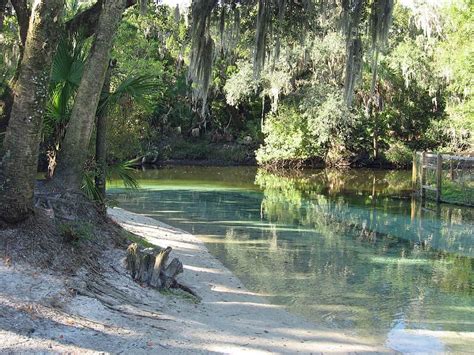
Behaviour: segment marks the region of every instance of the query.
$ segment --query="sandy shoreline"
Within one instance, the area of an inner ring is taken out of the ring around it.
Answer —
[[[184,263],[184,273],[179,277],[180,281],[194,289],[203,299],[199,304],[183,297],[163,294],[137,285],[123,269],[124,250],[113,250],[105,254],[103,266],[108,283],[114,286],[137,300],[134,304],[117,303],[114,309],[106,307],[96,299],[82,295],[70,296],[66,291],[73,281],[36,270],[25,270],[25,266],[15,266],[0,265],[0,284],[4,286],[0,296],[0,352],[29,353],[56,353],[60,352],[85,353],[122,353],[126,354],[149,353],[176,354],[217,353],[288,353],[353,352],[388,353],[389,349],[372,344],[369,340],[347,335],[336,330],[326,329],[289,313],[282,307],[270,304],[262,297],[246,290],[242,283],[211,254],[197,237],[144,216],[116,208],[108,210],[110,217],[126,229],[145,238],[152,243],[173,248],[172,257],[177,257]]]
[[[203,242],[195,236],[150,218],[119,209],[111,209],[108,214],[126,229],[136,234],[144,236],[148,241],[161,246],[172,246],[174,255],[183,262],[185,271],[179,280],[194,288],[202,298],[202,302],[192,311],[185,315],[184,331],[190,344],[196,344],[195,349],[220,352],[306,352],[332,351],[341,352],[361,352],[372,351],[383,352],[387,349],[375,347],[356,337],[351,337],[336,331],[321,328],[287,312],[281,307],[269,304],[265,299],[246,290],[238,278],[209,253]],[[198,330],[193,326],[197,323],[201,326]]]

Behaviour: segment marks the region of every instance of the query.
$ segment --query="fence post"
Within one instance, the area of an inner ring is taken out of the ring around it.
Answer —
[[[412,188],[414,192],[416,189],[417,183],[416,185],[418,173],[417,172],[417,153],[415,152],[413,153],[412,172]]]
[[[442,155],[439,153],[437,153],[437,160],[436,179],[436,199],[438,203],[441,202],[442,184]]]
[[[420,193],[422,200],[425,196],[424,186],[425,184],[425,151],[423,151],[421,155],[421,170],[420,189]]]

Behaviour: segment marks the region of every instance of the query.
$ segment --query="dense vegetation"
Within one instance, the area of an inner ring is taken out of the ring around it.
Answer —
[[[314,19],[300,18],[312,25],[303,33],[293,26],[300,14],[291,3],[285,17],[277,20],[276,28],[266,34],[268,57],[260,76],[255,76],[253,67],[256,8],[230,5],[216,6],[211,15],[211,35],[215,43],[212,72],[205,115],[192,101],[192,85],[187,79],[191,42],[189,9],[150,4],[145,14],[135,7],[126,12],[118,30],[112,55],[118,64],[112,71],[111,86],[121,94],[110,109],[109,162],[125,161],[145,154],[151,159],[219,160],[223,162],[251,162],[254,149],[260,164],[321,163],[336,165],[388,162],[402,166],[410,162],[412,150],[433,149],[465,151],[470,149],[473,135],[472,70],[472,3],[465,1],[438,8],[420,0],[407,7],[397,4],[394,10],[392,27],[387,41],[374,50],[369,33],[365,29],[361,39],[366,49],[351,108],[344,104],[346,41],[340,22],[341,6],[335,6],[313,10]],[[43,131],[42,157],[55,156],[64,132],[91,42],[79,32],[61,40],[54,62],[49,101]],[[14,13],[3,14],[1,78],[2,91],[6,91],[15,71],[19,50],[18,27]],[[81,10],[77,2],[68,2],[67,16],[72,17]],[[373,56],[378,55],[377,76],[372,84]],[[130,98],[139,91],[139,104]],[[199,128],[199,137],[194,137],[191,130]]]
[[[10,203],[18,197],[19,190],[25,199],[31,199],[36,169],[27,169],[22,186],[10,178],[24,172],[25,166],[36,166],[36,160],[56,186],[85,187],[94,198],[103,200],[107,165],[115,166],[117,172],[127,179],[128,161],[151,163],[169,160],[200,160],[225,164],[252,163],[273,167],[293,167],[305,165],[354,166],[389,164],[402,167],[409,163],[414,150],[471,151],[474,137],[473,100],[473,3],[467,0],[449,3],[428,1],[353,0],[340,2],[314,1],[261,0],[252,2],[195,0],[189,8],[144,1],[113,1],[41,0],[28,7],[28,2],[0,0],[1,52],[0,64],[1,136],[5,138],[2,167],[5,191],[13,191]],[[27,38],[29,15],[44,21],[29,23],[31,35]],[[23,115],[30,118],[29,127],[15,119]],[[21,140],[21,150],[17,141],[22,134],[28,139]]]

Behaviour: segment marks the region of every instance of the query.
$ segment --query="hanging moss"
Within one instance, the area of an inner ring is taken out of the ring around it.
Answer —
[[[207,112],[207,99],[212,70],[215,44],[210,34],[210,23],[212,11],[217,4],[217,0],[194,0],[191,7],[192,15],[191,40],[192,40],[190,64],[188,75],[188,80],[192,82],[193,90],[192,98],[195,105],[201,102],[201,112],[202,116],[206,116]]]
[[[181,17],[179,6],[178,3],[175,7],[173,16],[174,18],[175,24],[179,24]]]
[[[259,0],[258,3],[257,26],[256,27],[256,37],[254,53],[254,74],[255,78],[258,78],[264,66],[265,61],[266,41],[266,36],[269,24],[271,23],[271,16],[270,12],[271,4],[271,0]]]
[[[390,27],[392,21],[392,17],[394,5],[394,0],[376,0],[372,3],[370,23],[372,46],[372,78],[371,91],[374,92],[377,73],[379,51],[384,47],[387,41]]]
[[[355,85],[360,73],[362,60],[363,49],[360,34],[360,26],[365,17],[365,10],[369,4],[369,0],[342,0],[342,6],[343,10],[342,15],[342,27],[346,35],[346,44],[347,52],[344,97],[347,105],[351,105]],[[394,0],[372,0],[370,8],[370,31],[372,51],[372,91],[374,90],[377,72],[379,52],[386,42],[392,20],[392,16],[394,4]]]
[[[360,38],[354,38],[349,44],[347,48],[346,69],[345,74],[344,93],[344,97],[347,107],[351,105],[354,89],[356,83],[360,75],[362,67],[362,54],[363,56],[362,42]]]
[[[343,10],[342,15],[342,26],[346,36],[346,66],[345,75],[344,96],[344,100],[349,107],[351,105],[353,96],[354,88],[362,67],[362,42],[360,34],[360,25],[362,21],[364,13],[364,9],[366,4],[366,0],[343,0],[342,3]]]
[[[225,28],[226,12],[226,8],[224,4],[222,4],[221,9],[219,21],[219,30],[220,38],[221,54],[224,52],[225,48]]]
[[[281,38],[283,35],[284,31],[283,27],[284,23],[284,19],[286,7],[286,0],[276,0],[278,15],[277,13],[278,18],[274,45],[273,58],[273,68],[275,67],[275,63],[279,60],[280,54],[281,42]]]
[[[220,35],[220,50],[222,55],[226,54],[227,48],[232,49],[239,39],[240,27],[240,7],[258,6],[255,36],[255,45],[253,53],[254,77],[258,79],[266,63],[267,57],[272,57],[274,66],[280,55],[281,41],[285,34],[284,25],[285,17],[288,11],[293,15],[299,12],[306,20],[296,25],[301,27],[300,36],[301,43],[307,40],[303,26],[310,26],[312,17],[316,16],[315,9],[331,9],[338,5],[333,1],[319,0],[301,0],[297,1],[277,0],[221,0],[220,10],[216,16],[217,30]],[[340,5],[342,7],[341,26],[346,36],[346,50],[347,54],[346,63],[344,97],[347,105],[351,106],[354,89],[362,67],[363,51],[361,36],[368,18],[367,10],[370,4],[370,24],[373,53],[372,61],[373,75],[373,82],[375,83],[378,53],[386,40],[391,22],[394,0],[341,0]],[[215,46],[210,34],[211,11],[216,7],[218,0],[193,0],[192,7],[192,37],[191,60],[189,72],[189,78],[193,84],[193,102],[201,101],[203,113],[205,112]],[[232,9],[234,15],[232,21],[229,15]],[[266,41],[271,41],[270,47]]]
[[[140,9],[140,13],[141,15],[145,15],[147,11],[148,7],[148,1],[150,0],[139,0]]]

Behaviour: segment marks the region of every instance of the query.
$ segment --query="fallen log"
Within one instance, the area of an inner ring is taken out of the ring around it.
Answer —
[[[172,288],[181,289],[198,297],[190,288],[177,282],[176,277],[183,272],[183,265],[179,259],[175,258],[168,264],[167,264],[172,247],[162,248],[157,246],[152,248],[146,248],[140,247],[137,243],[133,243],[127,248],[126,269],[130,272],[133,279],[138,282],[158,289],[167,289]]]

